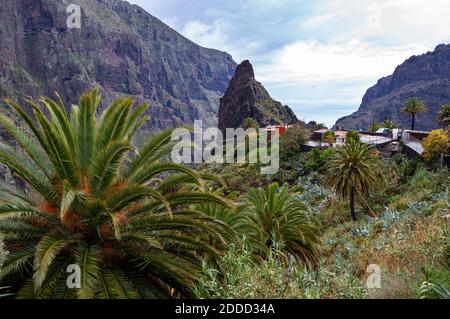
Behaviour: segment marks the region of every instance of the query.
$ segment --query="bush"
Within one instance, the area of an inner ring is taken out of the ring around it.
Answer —
[[[311,170],[322,172],[324,169],[324,167],[327,162],[328,158],[334,153],[334,149],[330,148],[323,150],[318,149],[316,148],[307,155],[309,155],[308,162],[305,167]]]
[[[301,151],[301,145],[305,143],[309,139],[309,134],[307,130],[301,126],[297,125],[288,129],[285,134],[281,136],[280,141],[280,150],[281,160],[284,161],[297,154]]]
[[[293,299],[303,298],[307,299],[314,298],[365,298],[365,290],[360,280],[352,274],[351,265],[341,258],[337,257],[331,270],[322,267],[317,270],[309,270],[305,268],[295,266],[295,263],[285,264],[277,251],[273,250],[265,261],[254,260],[249,249],[231,246],[229,250],[222,258],[217,267],[204,262],[203,269],[204,278],[196,288],[197,298],[218,299]]]
[[[430,133],[428,137],[423,140],[422,143],[424,148],[424,152],[423,156],[427,161],[431,162],[435,162],[440,158],[441,154],[445,154],[449,152],[450,148],[450,138],[449,133],[441,129],[442,130],[434,130]]]
[[[351,140],[354,140],[360,142],[360,136],[358,131],[353,130],[353,131],[348,132],[346,136],[346,138],[347,142]]]
[[[332,145],[332,144],[336,143],[336,135],[334,131],[328,131],[323,134],[323,142],[330,144],[331,147]]]

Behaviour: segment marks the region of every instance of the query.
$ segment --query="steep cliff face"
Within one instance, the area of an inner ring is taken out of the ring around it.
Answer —
[[[147,125],[146,130],[155,130],[192,122],[198,118],[210,125],[217,125],[217,114],[220,98],[226,89],[237,65],[227,53],[200,47],[182,36],[139,7],[120,0],[3,0],[0,9],[0,98],[5,97],[21,98],[27,96],[51,95],[57,90],[67,102],[76,103],[81,93],[95,85],[100,86],[104,99],[104,105],[119,95],[133,95],[140,101],[147,100],[153,106],[149,112],[152,119]],[[80,5],[82,13],[81,29],[68,29],[66,7],[73,3]]]
[[[246,118],[252,118],[256,120],[261,127],[273,124],[290,124],[298,121],[295,115],[290,108],[272,99],[262,84],[256,81],[254,71],[250,62],[246,60],[238,66],[235,73],[225,94],[220,100],[219,115],[219,127],[223,132],[227,128],[239,128]]]
[[[389,118],[393,119],[402,126],[408,127],[410,119],[408,115],[402,114],[400,110],[403,106],[406,100],[414,96],[424,100],[428,107],[428,112],[418,115],[416,128],[427,130],[440,127],[436,121],[436,117],[441,105],[450,103],[450,45],[440,45],[433,51],[420,56],[413,56],[397,67],[393,75],[380,79],[376,85],[369,89],[363,98],[362,103],[358,111],[349,116],[339,119],[336,124],[347,128],[358,129],[363,129],[369,126],[374,116],[377,121],[381,122]]]

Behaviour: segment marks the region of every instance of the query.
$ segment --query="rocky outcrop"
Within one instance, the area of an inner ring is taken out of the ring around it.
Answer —
[[[132,95],[139,101],[147,100],[153,106],[149,112],[151,120],[144,129],[151,131],[188,123],[201,118],[207,125],[217,125],[217,114],[220,98],[225,91],[236,67],[232,57],[226,53],[201,47],[188,40],[139,7],[120,0],[3,0],[0,7],[0,19],[2,26],[0,30],[0,98],[9,97],[20,99],[26,96],[52,95],[57,90],[66,102],[76,103],[80,94],[95,85],[100,86],[104,99],[104,106],[118,95]],[[81,29],[70,29],[67,25],[67,6],[74,3],[81,6]]]
[[[238,66],[227,90],[224,96],[220,99],[219,116],[219,127],[223,132],[227,128],[239,128],[246,118],[252,118],[256,120],[261,127],[273,124],[290,124],[298,121],[295,115],[291,109],[272,99],[267,91],[260,83],[255,80],[255,76],[253,68],[250,62],[247,59]]]
[[[339,119],[335,124],[350,129],[365,129],[371,124],[373,115],[378,122],[382,122],[387,119],[394,119],[401,127],[409,127],[410,117],[400,111],[406,100],[414,96],[424,100],[428,107],[428,113],[418,114],[416,128],[424,130],[429,130],[440,127],[436,121],[436,117],[441,105],[450,103],[450,45],[440,45],[433,51],[420,56],[413,56],[397,67],[394,73],[390,76],[380,79],[376,85],[369,89],[363,98],[362,103],[358,111],[349,116]]]

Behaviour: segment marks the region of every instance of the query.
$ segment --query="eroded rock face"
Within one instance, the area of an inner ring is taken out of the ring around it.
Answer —
[[[235,73],[225,94],[220,100],[219,115],[219,127],[223,132],[227,128],[239,128],[246,118],[252,118],[256,120],[261,127],[273,124],[290,124],[298,121],[295,115],[290,108],[272,99],[267,91],[260,83],[255,80],[255,76],[253,68],[250,62],[247,59],[238,66]]]
[[[376,85],[369,89],[363,98],[362,103],[358,111],[349,116],[342,118],[337,121],[336,125],[343,126],[349,129],[366,129],[370,124],[374,115],[378,123],[390,118],[395,120],[402,127],[410,127],[410,116],[400,113],[405,101],[414,96],[424,100],[429,109],[427,113],[418,114],[416,127],[417,129],[428,130],[439,128],[436,118],[441,105],[450,103],[450,45],[440,45],[433,51],[420,56],[413,56],[397,67],[393,75],[380,79]]]
[[[182,36],[139,7],[120,0],[3,0],[0,9],[0,98],[9,97],[20,99],[26,96],[52,95],[57,90],[67,103],[76,103],[81,93],[96,85],[100,86],[104,99],[104,106],[119,95],[133,95],[140,102],[146,100],[153,106],[149,112],[152,118],[145,128],[149,131],[191,123],[200,118],[208,125],[216,125],[219,99],[225,91],[236,67],[232,57],[226,53],[200,47]],[[68,29],[66,8],[71,3],[80,4],[82,11],[81,29]]]

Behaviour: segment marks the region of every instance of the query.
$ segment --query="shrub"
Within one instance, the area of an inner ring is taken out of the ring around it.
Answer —
[[[335,142],[336,144],[336,135],[334,131],[328,131],[323,134],[323,142],[330,144],[331,147]]]
[[[204,262],[203,272],[204,276],[202,282],[196,287],[197,298],[226,299],[294,299],[302,298],[306,299],[329,298],[364,298],[366,293],[362,283],[354,274],[351,265],[341,257],[336,257],[330,271],[325,265],[316,270],[312,270],[302,267],[297,267],[293,262],[287,265],[281,261],[280,254],[277,250],[272,250],[267,259],[263,261],[253,260],[250,249],[240,248],[232,245],[228,251],[219,262],[217,267]]]
[[[331,148],[330,148],[323,150],[317,148],[313,150],[308,154],[308,161],[305,167],[311,170],[322,172],[326,163],[331,155],[333,154],[335,150]]]
[[[422,143],[424,148],[424,152],[423,156],[427,161],[432,162],[436,161],[440,158],[441,154],[445,154],[449,152],[450,148],[450,138],[449,133],[441,129],[442,130],[434,130],[430,133],[428,137],[423,140]]]
[[[281,159],[286,160],[290,157],[295,155],[301,151],[301,145],[305,143],[309,137],[309,133],[306,129],[299,125],[295,125],[287,130],[284,135],[281,136],[280,141],[280,145]]]
[[[353,140],[359,142],[360,140],[360,136],[358,131],[353,130],[353,131],[348,132],[346,136],[346,138],[347,142],[351,140]]]

